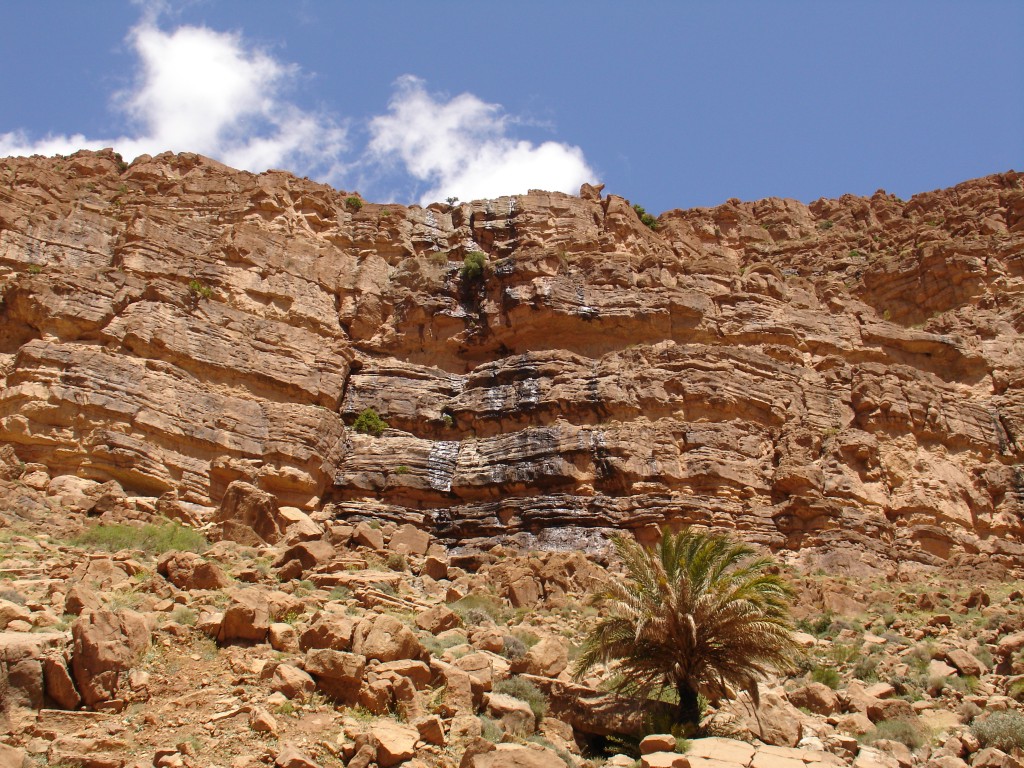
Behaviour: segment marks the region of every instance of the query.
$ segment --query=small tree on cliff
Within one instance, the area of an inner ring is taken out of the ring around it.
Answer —
[[[756,701],[758,679],[774,669],[787,669],[800,650],[793,639],[789,608],[794,592],[787,582],[771,571],[772,559],[756,556],[752,548],[723,536],[687,529],[675,535],[665,528],[660,541],[651,549],[620,537],[613,542],[627,569],[626,580],[612,580],[599,596],[610,602],[610,613],[588,635],[574,670],[577,679],[596,664],[618,661],[619,689],[647,698],[670,689],[678,695],[677,722],[696,727],[700,717],[698,693],[725,696],[730,688],[749,691]]]

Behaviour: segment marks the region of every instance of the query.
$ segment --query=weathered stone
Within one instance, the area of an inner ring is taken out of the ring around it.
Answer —
[[[223,589],[231,585],[231,580],[219,566],[194,553],[171,551],[161,556],[157,563],[157,571],[177,587],[186,590],[214,590]]]
[[[387,614],[379,614],[374,616],[365,618],[356,625],[353,631],[352,648],[354,652],[369,658],[386,662],[401,659],[419,659],[424,657],[425,651],[411,630],[396,618]]]
[[[248,588],[229,592],[230,602],[223,614],[217,636],[218,642],[227,643],[236,641],[249,642],[264,642],[268,635],[271,616],[267,596],[258,589]]]
[[[417,729],[391,721],[385,721],[376,722],[371,728],[371,733],[377,744],[376,761],[383,768],[389,768],[411,759],[415,754],[415,746],[419,736]]]
[[[462,622],[456,613],[444,605],[437,605],[418,614],[416,620],[417,626],[435,635],[447,630],[460,626]]]
[[[76,686],[85,704],[91,707],[117,697],[121,682],[121,676],[135,664],[150,644],[150,631],[143,616],[130,610],[117,611],[97,610],[82,616],[73,623],[71,628],[73,643],[71,667]]]

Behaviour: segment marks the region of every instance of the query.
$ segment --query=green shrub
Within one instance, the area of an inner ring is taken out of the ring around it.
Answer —
[[[403,553],[393,552],[388,554],[385,562],[388,568],[393,571],[403,572],[408,570],[408,562],[406,557]]]
[[[501,742],[504,732],[498,722],[486,715],[480,715],[478,718],[481,724],[481,737],[485,740],[495,744]]]
[[[360,413],[354,422],[352,426],[355,431],[364,434],[368,434],[379,437],[383,432],[389,426],[387,422],[379,416],[375,410],[371,408],[367,408]]]
[[[185,605],[179,605],[171,612],[171,620],[179,624],[187,626],[193,626],[197,620],[197,616],[194,610]]]
[[[1024,748],[1024,715],[1015,711],[995,712],[983,719],[975,719],[971,726],[971,731],[983,747],[994,747],[1005,752],[1010,752],[1014,749]]]
[[[120,524],[100,524],[88,528],[72,540],[73,545],[113,552],[125,549],[136,549],[152,554],[159,554],[173,550],[199,553],[209,548],[209,543],[203,535],[193,529],[169,520],[163,523],[139,526]]]
[[[518,638],[511,635],[505,635],[503,638],[503,646],[501,655],[510,660],[515,661],[524,657],[528,650],[524,642]]]
[[[880,722],[862,738],[868,744],[881,740],[889,740],[901,743],[912,749],[917,749],[925,743],[925,737],[919,724],[905,719],[895,719]]]
[[[802,619],[797,622],[797,628],[803,631],[820,638],[828,634],[831,627],[834,621],[834,612],[827,610],[814,620]]]
[[[495,684],[494,688],[495,692],[508,695],[525,702],[529,705],[538,723],[546,716],[548,709],[548,703],[547,696],[533,683],[517,675],[514,675]]]
[[[10,588],[3,589],[0,589],[0,598],[19,605],[26,605],[26,599],[21,593],[14,589]]]
[[[471,251],[464,256],[463,265],[460,272],[461,276],[464,280],[472,280],[477,279],[483,276],[486,265],[486,254],[479,251]]]
[[[633,208],[641,222],[646,226],[653,230],[657,229],[657,222],[654,216],[646,212],[644,208],[638,204],[634,204]]]
[[[362,208],[364,204],[361,198],[355,195],[346,197],[345,202],[348,207],[354,211],[358,212]]]
[[[866,682],[874,682],[878,680],[877,669],[879,663],[877,658],[866,656],[856,662],[852,670],[853,677]]]
[[[814,682],[821,683],[834,690],[838,688],[841,682],[840,676],[838,672],[834,667],[827,666],[825,667],[817,667],[812,670],[811,677]]]
[[[468,626],[490,623],[502,623],[506,617],[508,612],[504,605],[497,599],[488,595],[470,594],[453,603],[449,607],[462,618],[464,624]]]
[[[189,294],[195,299],[210,299],[213,294],[213,290],[208,286],[195,279],[191,279],[188,285]]]

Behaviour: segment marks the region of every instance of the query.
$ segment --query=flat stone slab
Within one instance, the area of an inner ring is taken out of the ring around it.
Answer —
[[[743,741],[718,737],[710,737],[708,738],[694,739],[691,743],[690,749],[686,753],[688,757],[706,758],[729,763],[748,765],[755,754],[755,747]],[[706,768],[714,768],[710,766]]]
[[[686,755],[673,752],[652,752],[641,757],[641,768],[691,768],[691,764]]]

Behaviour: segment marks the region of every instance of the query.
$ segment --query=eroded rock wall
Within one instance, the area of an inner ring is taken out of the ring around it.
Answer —
[[[805,204],[775,199],[664,213],[652,231],[620,197],[545,193],[423,208],[373,204],[279,171],[254,176],[191,154],[144,157],[127,167],[109,151],[68,157],[0,160],[0,440],[13,446],[19,458],[59,473],[117,481],[130,493],[216,507],[229,483],[240,478],[273,493],[282,504],[344,517],[366,515],[418,524],[451,541],[503,538],[554,546],[585,546],[590,530],[608,527],[646,531],[666,521],[702,522],[733,529],[774,548],[933,561],[966,554],[1024,562],[1023,446],[1024,175],[1004,173],[902,201],[885,193]],[[378,438],[344,426],[371,407],[391,424]],[[474,249],[488,253],[487,273],[475,280],[461,274],[463,256]]]

